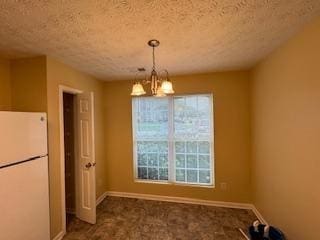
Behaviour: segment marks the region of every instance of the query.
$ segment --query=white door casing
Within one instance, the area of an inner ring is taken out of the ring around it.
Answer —
[[[92,92],[85,92],[76,95],[76,125],[77,129],[76,134],[76,171],[77,169],[76,180],[77,184],[76,189],[77,194],[76,199],[76,214],[78,218],[89,223],[94,224],[96,223],[96,197],[95,174],[95,155],[94,132],[94,97]]]

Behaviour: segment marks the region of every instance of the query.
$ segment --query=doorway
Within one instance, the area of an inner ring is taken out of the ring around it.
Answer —
[[[96,202],[95,169],[96,164],[95,159],[94,126],[94,97],[93,92],[83,92],[79,90],[64,86],[59,86],[59,104],[60,126],[60,167],[61,205],[62,228],[61,232],[62,236],[66,233],[68,223],[76,217],[84,221],[92,224],[96,224]]]
[[[65,194],[66,216],[66,228],[68,225],[75,216],[76,212],[76,196],[75,173],[75,138],[74,134],[75,130],[75,121],[74,123],[75,117],[74,98],[74,94],[63,92],[63,103],[64,125],[64,147],[65,169]]]

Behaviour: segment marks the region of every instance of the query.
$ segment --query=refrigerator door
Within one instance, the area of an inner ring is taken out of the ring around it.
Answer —
[[[17,240],[27,239],[30,240],[50,240],[49,223],[49,203],[48,180],[48,157],[43,157],[15,165],[6,167],[0,169],[0,239]]]
[[[0,167],[9,164],[25,160],[34,157],[47,155],[47,128],[46,113],[35,113],[13,112],[6,112],[0,111]]]

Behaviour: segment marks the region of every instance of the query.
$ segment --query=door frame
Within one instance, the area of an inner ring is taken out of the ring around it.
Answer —
[[[64,115],[63,110],[64,112],[63,105],[63,93],[69,93],[75,95],[82,93],[83,93],[83,91],[63,85],[59,85],[59,117],[60,139],[60,177],[61,203],[62,231],[62,235],[63,237],[66,233],[66,214],[65,193],[65,156],[64,137]]]

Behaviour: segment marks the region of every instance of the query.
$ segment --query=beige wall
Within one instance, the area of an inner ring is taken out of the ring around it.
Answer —
[[[59,109],[59,84],[85,91],[93,91],[95,99],[95,140],[96,160],[97,164],[96,171],[96,175],[97,197],[105,192],[105,181],[106,176],[105,172],[104,137],[104,130],[103,126],[104,122],[103,117],[103,83],[88,75],[84,74],[69,67],[51,58],[47,58],[47,85],[48,107],[49,140],[49,157],[50,179],[50,202],[51,224],[51,237],[55,236],[62,230],[61,213],[61,206],[60,173],[61,168],[60,163]]]
[[[174,87],[177,94],[190,93],[214,93],[215,137],[215,150],[216,188],[210,188],[166,185],[162,184],[135,183],[133,175],[132,131],[131,122],[131,98],[130,94],[132,83],[131,81],[109,82],[105,83],[105,113],[106,163],[107,191],[115,191],[185,197],[201,199],[241,202],[251,202],[250,189],[250,131],[249,100],[249,76],[247,72],[231,72],[227,73],[220,73],[200,75],[195,75],[173,78]],[[227,191],[222,191],[220,187],[220,182],[225,182],[229,185]]]
[[[0,111],[10,110],[11,108],[11,91],[10,64],[9,60],[0,59]]]
[[[47,95],[46,60],[46,56],[40,57],[28,58],[13,60],[11,62],[11,80],[12,108],[13,111],[20,111],[47,112]]]
[[[254,203],[269,222],[283,229],[291,240],[320,240],[319,222],[320,210],[320,189],[319,185],[320,179],[320,44],[320,19],[319,17],[300,33],[272,54],[254,69],[253,74],[252,96],[253,116],[252,120],[253,140],[252,144],[253,154],[253,181]]]

